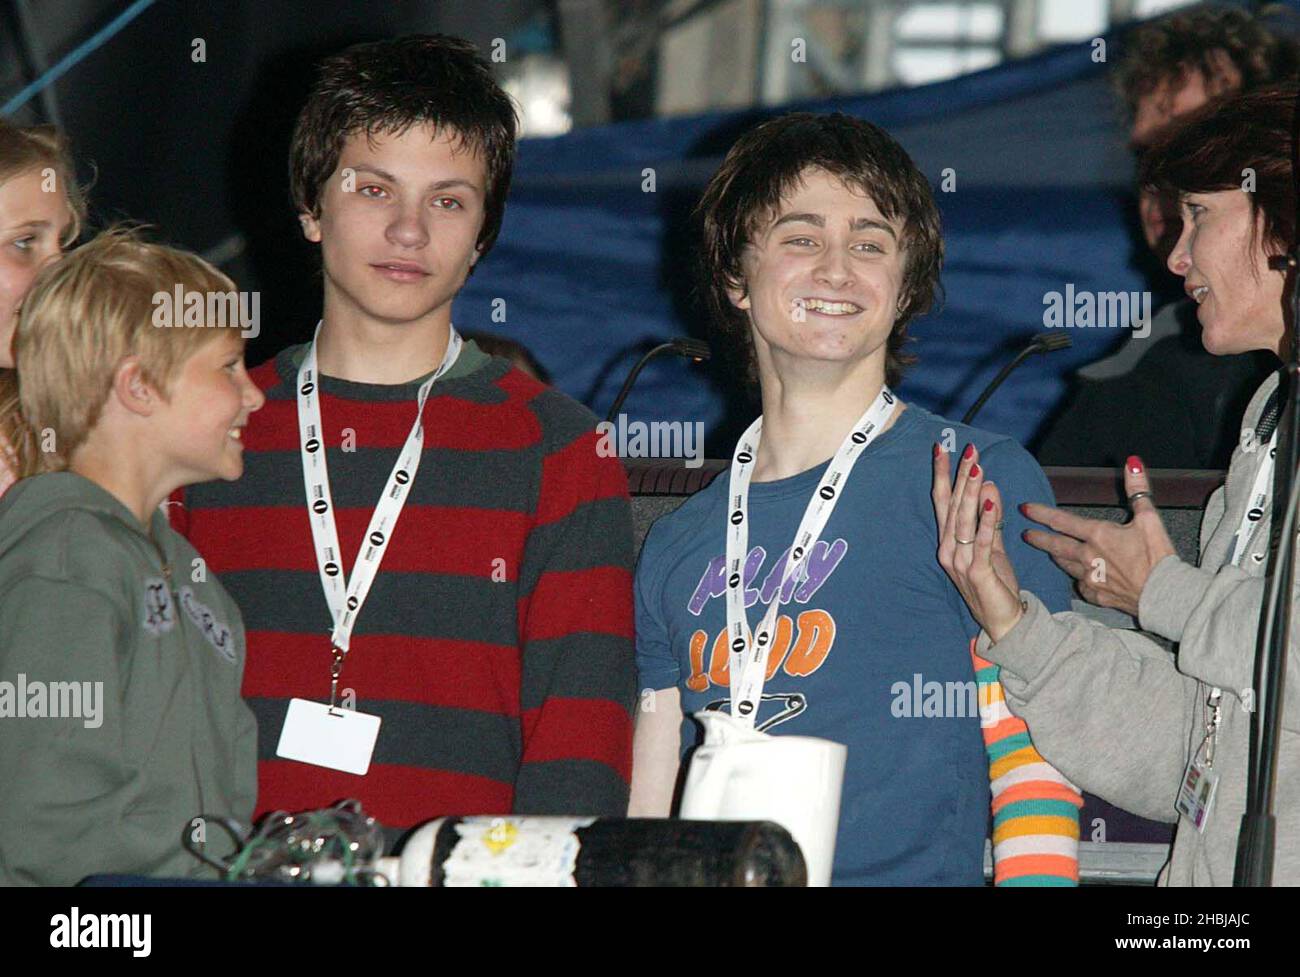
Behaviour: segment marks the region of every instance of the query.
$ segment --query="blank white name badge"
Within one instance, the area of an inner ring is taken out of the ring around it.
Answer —
[[[367,774],[381,722],[380,717],[337,706],[332,712],[327,704],[293,697],[290,702],[276,752],[279,757],[359,775]]]

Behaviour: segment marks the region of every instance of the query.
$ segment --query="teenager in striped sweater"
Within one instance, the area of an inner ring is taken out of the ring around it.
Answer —
[[[500,229],[513,161],[516,120],[513,107],[470,44],[443,36],[416,36],[357,46],[327,60],[298,122],[291,149],[292,188],[306,238],[322,246],[324,316],[313,344],[289,348],[251,373],[268,402],[243,433],[246,473],[241,482],[190,488],[173,516],[240,604],[249,634],[244,691],[259,721],[259,811],[313,809],[353,796],[386,826],[402,829],[438,815],[504,813],[622,815],[627,808],[634,685],[631,590],[632,534],[625,476],[617,459],[599,456],[594,416],[580,405],[461,340],[450,323],[451,301]]]
[[[731,470],[654,525],[642,549],[636,582],[638,679],[654,708],[637,715],[632,813],[661,816],[670,810],[680,763],[697,738],[688,716],[704,709],[726,709],[774,735],[808,735],[848,745],[832,883],[880,885],[979,885],[992,799],[995,878],[1000,884],[1069,885],[1077,881],[1078,793],[1036,754],[1021,723],[1005,711],[994,669],[971,659],[978,626],[937,564],[931,457],[944,449],[995,458],[1006,499],[1051,499],[1051,489],[1035,461],[1011,439],[966,427],[899,400],[888,388],[902,377],[907,324],[930,307],[943,255],[937,207],[925,179],[895,140],[874,125],[845,116],[798,113],[770,121],[739,139],[702,198],[704,287],[719,337],[759,383],[762,424],[742,437]],[[1058,609],[1069,607],[1068,579],[1014,531],[1028,524],[1018,512],[1008,511],[1007,553],[1021,577],[1035,579]]]

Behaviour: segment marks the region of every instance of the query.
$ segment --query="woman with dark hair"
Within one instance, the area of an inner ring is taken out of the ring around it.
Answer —
[[[1225,485],[1210,498],[1203,518],[1198,566],[1179,560],[1160,520],[1140,457],[1130,457],[1123,476],[1134,519],[1122,526],[1073,516],[1046,506],[1025,506],[1026,516],[1059,532],[1030,531],[1024,535],[1074,577],[1088,602],[1132,613],[1144,629],[1179,645],[1176,659],[1138,632],[1106,628],[1075,613],[1050,613],[1032,592],[1020,589],[997,527],[1002,505],[991,471],[977,471],[978,456],[963,460],[952,488],[946,456],[935,457],[934,503],[940,529],[939,559],[983,629],[977,651],[999,665],[1009,705],[1027,723],[1042,754],[1081,788],[1140,815],[1178,823],[1171,860],[1160,876],[1164,885],[1231,885],[1237,838],[1245,803],[1257,625],[1265,593],[1278,373],[1263,382],[1247,409]],[[1152,150],[1143,167],[1143,185],[1177,192],[1184,230],[1167,262],[1196,304],[1205,348],[1218,356],[1263,349],[1281,357],[1292,343],[1294,326],[1284,305],[1285,272],[1270,268],[1269,258],[1283,253],[1295,234],[1292,138],[1298,90],[1292,85],[1235,96],[1207,106]],[[1293,644],[1286,659],[1288,684],[1277,784],[1274,884],[1300,884],[1300,657]]]

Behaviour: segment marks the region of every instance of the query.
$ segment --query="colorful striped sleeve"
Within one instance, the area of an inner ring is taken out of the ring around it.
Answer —
[[[996,886],[1073,886],[1078,884],[1079,809],[1083,806],[1081,792],[1045,761],[1032,744],[1027,725],[1008,710],[999,678],[999,667],[977,655],[972,640],[971,652],[976,674],[981,725],[988,757],[992,799],[994,882]]]
[[[523,753],[515,792],[514,813],[625,816],[631,771],[632,711],[636,693],[633,636],[632,570],[634,543],[626,475],[618,458],[598,455],[596,433],[584,412],[578,432],[573,417],[549,426],[535,521],[528,538],[520,578],[519,624],[522,653],[521,700]]]

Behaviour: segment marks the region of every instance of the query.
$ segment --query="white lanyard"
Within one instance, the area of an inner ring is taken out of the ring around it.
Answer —
[[[1247,506],[1234,537],[1230,565],[1238,566],[1248,551],[1249,545],[1263,519],[1271,496],[1276,454],[1275,432],[1256,449],[1267,452],[1258,469],[1247,500]],[[1221,687],[1212,687],[1207,706],[1207,720],[1205,736],[1201,748],[1205,750],[1207,768],[1212,766],[1217,733],[1221,720]]]
[[[1275,434],[1257,448],[1267,453],[1258,470],[1249,495],[1247,508],[1243,516],[1234,539],[1234,544],[1230,563],[1235,566],[1239,565],[1247,550],[1248,546],[1265,514],[1265,509],[1271,495],[1276,452],[1274,441]]]
[[[810,499],[796,533],[774,597],[755,632],[751,634],[746,614],[744,568],[748,553],[747,498],[762,430],[762,416],[755,420],[741,438],[734,453],[729,486],[728,533],[726,547],[727,599],[726,603],[729,652],[731,715],[751,727],[755,723],[765,678],[767,658],[783,592],[788,582],[803,572],[808,555],[834,510],[851,470],[865,448],[878,436],[894,407],[896,400],[886,386],[844,439]]]
[[[316,349],[319,324],[297,376],[297,402],[305,492],[321,582],[334,625],[332,635],[331,710],[335,703],[338,681],[355,622],[372,584],[421,461],[424,436],[422,413],[433,383],[453,366],[462,348],[462,339],[452,326],[444,358],[435,373],[420,386],[417,397],[417,412],[413,425],[369,523],[350,577],[345,580],[329,482],[320,409]]]

